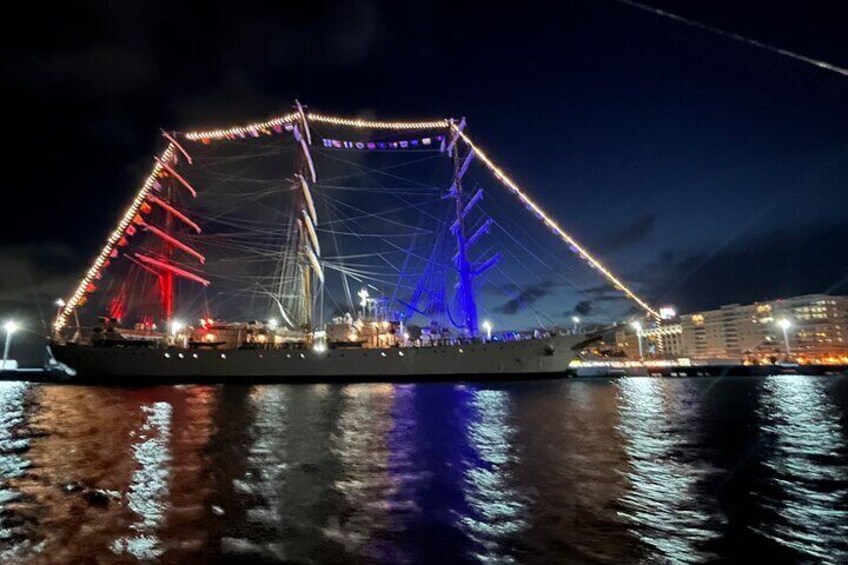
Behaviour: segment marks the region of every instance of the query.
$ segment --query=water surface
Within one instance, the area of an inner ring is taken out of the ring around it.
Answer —
[[[0,383],[0,563],[138,562],[401,563],[699,562],[719,560],[848,561],[848,377],[783,376],[766,378],[619,379],[559,380],[517,383],[297,385],[123,388]]]

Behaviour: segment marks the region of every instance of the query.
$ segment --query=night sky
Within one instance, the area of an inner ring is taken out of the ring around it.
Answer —
[[[0,314],[30,311],[40,302],[49,317],[52,298],[67,294],[149,169],[154,151],[161,145],[158,128],[185,130],[255,119],[286,112],[296,97],[320,112],[399,118],[466,116],[473,136],[567,228],[654,303],[674,303],[683,311],[810,292],[848,293],[848,78],[640,11],[612,0],[561,2],[555,12],[516,3],[436,5],[358,0],[339,4],[323,2],[245,4],[209,2],[99,2],[38,5],[22,3],[6,8],[2,24],[4,116],[4,207],[0,260]],[[842,66],[848,66],[848,40],[835,3],[684,2],[654,1],[657,7]],[[538,295],[557,292],[540,280]]]

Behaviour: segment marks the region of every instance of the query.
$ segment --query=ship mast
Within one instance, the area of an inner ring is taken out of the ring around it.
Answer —
[[[296,100],[296,118],[290,129],[301,149],[300,172],[295,175],[295,183],[300,185],[300,204],[297,221],[299,240],[298,246],[299,266],[302,278],[302,297],[304,305],[303,328],[309,336],[313,330],[312,310],[313,306],[313,273],[321,285],[324,281],[323,270],[319,262],[320,250],[316,229],[318,218],[310,187],[310,182],[314,184],[317,179],[314,162],[309,149],[312,140],[305,110]]]
[[[166,328],[170,328],[173,316],[174,296],[174,273],[170,270],[165,270],[159,274],[160,299]],[[169,241],[165,241],[163,253],[165,263],[171,264],[173,256],[173,246]],[[171,214],[165,214],[164,232],[172,237],[173,225],[173,219]],[[173,181],[168,183],[166,191],[166,202],[173,204],[174,199],[173,194],[174,190]]]
[[[454,170],[452,189],[452,196],[455,202],[456,218],[453,229],[457,244],[456,266],[459,274],[459,293],[464,313],[466,333],[471,337],[476,337],[478,330],[477,307],[473,289],[472,272],[468,257],[467,238],[466,240],[463,210],[464,209],[462,185],[460,172],[461,166],[458,148],[454,149],[452,157]],[[469,153],[470,158],[474,153]]]
[[[456,267],[459,277],[458,292],[464,313],[465,331],[469,337],[476,337],[479,331],[477,306],[473,287],[475,279],[497,263],[501,257],[500,251],[479,265],[472,264],[469,255],[469,249],[483,235],[488,232],[491,222],[489,218],[478,219],[478,227],[468,236],[465,219],[482,199],[484,193],[478,188],[468,199],[463,193],[462,180],[475,156],[474,148],[470,148],[464,158],[460,158],[460,147],[458,143],[461,131],[465,128],[466,123],[464,117],[455,128],[455,132],[446,150],[452,159],[454,169],[453,182],[447,196],[455,201],[455,220],[451,228],[457,242]]]

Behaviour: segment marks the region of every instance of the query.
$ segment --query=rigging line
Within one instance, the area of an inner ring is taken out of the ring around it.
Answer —
[[[537,237],[533,237],[517,220],[506,208],[506,207],[493,192],[486,190],[486,204],[480,204],[481,210],[488,213],[490,204],[498,210],[514,229],[519,231],[526,239],[527,241],[543,251],[545,256],[555,261],[573,273],[577,273],[573,266],[566,261],[563,255],[555,253],[550,247],[542,244]],[[518,239],[512,235],[512,231],[508,231],[493,215],[489,214],[494,224],[502,230],[518,244],[522,245]],[[528,250],[542,265],[553,271],[558,272],[550,266],[548,262]],[[467,174],[481,187],[483,183],[478,182],[476,176],[472,170]]]
[[[322,225],[351,221],[352,222],[372,218],[377,218],[386,223],[416,231],[422,230],[416,226],[387,218],[381,218],[382,215],[405,210],[411,207],[417,211],[421,212],[419,205],[411,204],[406,203],[406,206],[370,213],[363,209],[348,203],[336,199],[334,202],[361,214],[358,216],[349,216],[342,219],[336,219],[325,222]],[[438,202],[438,199],[432,199],[427,202],[434,203]]]
[[[492,218],[494,225],[500,229],[509,239],[553,274],[561,279],[576,290],[581,294],[585,294],[586,290],[580,287],[559,270],[553,268],[550,263],[544,260],[527,247],[497,220]],[[507,216],[516,226],[520,230],[527,236],[530,241],[535,241],[527,232],[507,215]],[[552,253],[548,253],[554,258],[573,272],[575,271],[559,257]],[[611,319],[616,318],[602,305],[599,309]],[[524,266],[527,266],[511,250],[507,251]],[[489,199],[489,204],[496,201],[493,199]]]
[[[438,154],[416,159],[411,159],[398,163],[390,164],[380,167],[368,167],[362,164],[349,159],[344,159],[336,155],[331,154],[318,151],[317,154],[326,156],[354,168],[361,168],[366,170],[366,172],[361,171],[353,173],[340,174],[335,176],[323,178],[322,182],[346,180],[367,174],[367,170],[374,171],[388,171],[413,165],[436,159],[438,158]],[[438,187],[422,184],[422,188],[438,189]],[[409,180],[402,177],[396,177],[402,180]],[[321,182],[316,184],[322,184]]]
[[[544,260],[526,246],[508,230],[494,217],[490,214],[488,214],[494,225],[498,228],[514,243],[522,250],[533,258],[549,271],[583,295],[586,291],[575,283],[561,271],[553,268],[550,263]],[[508,214],[504,210],[497,198],[488,198],[487,201],[490,205],[494,204],[498,210],[504,212],[506,217],[510,222],[514,226],[526,236],[528,240],[534,242],[555,260],[569,269],[570,271],[575,272],[575,270],[563,260],[561,256],[556,255],[547,248],[543,246],[534,238]],[[531,271],[529,267],[519,255],[515,254],[512,250],[507,248],[505,251],[526,270]],[[611,319],[615,318],[606,307],[601,306],[598,309]],[[485,212],[486,208],[480,207]]]
[[[412,195],[432,195],[433,189],[429,188],[425,189],[418,189],[411,187],[357,187],[338,185],[331,185],[324,183],[317,183],[316,186],[326,190],[333,190],[351,192],[356,192],[369,193],[374,192],[383,193],[388,192]]]
[[[705,24],[644,4],[630,0],[614,0],[619,3],[693,27],[706,31],[767,51],[818,67],[848,77],[848,69],[837,66],[822,60],[816,59],[739,34]]]
[[[324,180],[334,181],[340,178],[345,179],[351,178],[369,173],[384,175],[394,179],[407,181],[417,185],[423,188],[430,188],[437,191],[441,190],[441,186],[431,185],[405,177],[387,172],[387,171],[407,166],[429,160],[434,160],[438,158],[439,154],[433,155],[419,160],[415,160],[380,168],[370,167],[361,163],[356,163],[350,160],[341,158],[335,155],[320,153],[323,155],[356,168],[364,169],[365,172],[354,173],[340,177],[332,177]]]
[[[396,269],[392,263],[381,253],[378,252],[377,255],[381,260],[391,267]],[[334,205],[330,207],[336,213],[331,213],[332,217],[333,216],[339,215],[344,213],[337,209],[338,208]],[[364,243],[367,241],[363,240],[364,239],[354,232],[354,237],[355,237]],[[330,203],[325,201],[325,203],[330,204],[337,204],[337,202]],[[359,224],[354,221],[352,222],[355,226]]]
[[[335,219],[326,221],[322,221],[322,227],[331,224],[338,223],[342,221],[350,221],[373,218],[378,218],[388,223],[413,230],[431,234],[433,230],[425,230],[409,224],[380,217],[386,215],[407,210],[411,208],[416,210],[418,205],[414,204],[408,204],[382,211],[370,212],[345,202],[339,201],[339,203],[358,212],[361,212],[361,215],[351,217],[346,220]],[[440,200],[437,198],[430,198],[422,204],[431,203],[435,203]]]
[[[578,255],[603,274],[615,287],[623,292],[654,318],[659,318],[659,312],[654,309],[646,302],[631,290],[584,247],[565,231],[533,200],[502,170],[473,142],[467,134],[452,124],[452,128],[457,132],[459,136],[475,153],[480,161],[487,166],[495,177],[506,187],[510,190],[547,226],[562,240],[575,250]]]

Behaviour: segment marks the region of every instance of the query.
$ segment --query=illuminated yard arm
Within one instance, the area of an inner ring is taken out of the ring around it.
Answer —
[[[85,295],[87,289],[103,268],[111,253],[116,247],[147,197],[155,185],[157,177],[163,169],[163,163],[171,160],[176,150],[174,143],[169,143],[165,150],[157,160],[152,171],[136,194],[133,200],[122,216],[119,222],[108,238],[104,246],[89,269],[83,277],[75,290],[66,301],[53,326],[55,332],[60,332],[66,324],[69,316],[73,313],[80,301]]]
[[[547,226],[566,243],[576,250],[577,254],[605,276],[616,288],[622,291],[653,317],[659,318],[659,313],[632,291],[597,259],[568,234],[529,197],[520,188],[509,176],[505,173],[477,146],[471,140],[463,131],[459,131],[455,125],[451,124],[452,129],[457,132],[462,140],[473,150],[476,155],[498,179],[502,182]]]

